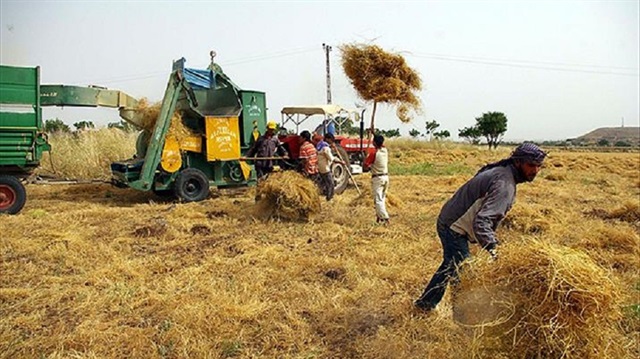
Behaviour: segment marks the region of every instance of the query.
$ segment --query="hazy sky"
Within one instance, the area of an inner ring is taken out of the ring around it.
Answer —
[[[402,124],[388,106],[377,115],[378,128],[399,128],[404,135],[414,128],[422,132],[426,121],[436,120],[456,138],[458,129],[473,125],[476,118],[489,111],[503,112],[508,117],[508,130],[504,138],[514,140],[552,140],[576,137],[599,127],[627,126],[639,126],[639,1],[285,1],[29,1],[0,0],[0,62],[5,65],[41,66],[42,84],[101,85],[155,101],[162,99],[173,60],[187,58],[187,67],[204,68],[209,64],[209,50],[217,51],[216,61],[241,88],[266,91],[269,119],[280,120],[281,107],[326,103],[324,42],[331,45],[332,102],[352,108],[357,97],[340,67],[340,44],[355,42],[371,43],[404,55],[409,65],[420,73],[424,84],[420,97],[425,113],[408,124]],[[69,123],[88,118],[100,126],[120,119],[115,109],[46,108],[44,118],[58,117]]]

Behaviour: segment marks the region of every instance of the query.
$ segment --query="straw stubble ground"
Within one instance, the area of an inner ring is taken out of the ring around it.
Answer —
[[[434,315],[416,314],[411,305],[441,261],[441,248],[435,233],[435,219],[442,204],[483,163],[503,157],[508,151],[491,152],[476,148],[414,148],[400,143],[388,146],[397,165],[434,164],[421,175],[393,175],[391,181],[391,226],[376,225],[371,201],[362,201],[353,187],[329,203],[323,201],[321,212],[308,222],[264,221],[255,216],[254,190],[221,192],[202,202],[183,204],[168,203],[150,194],[99,185],[28,185],[29,201],[20,215],[0,217],[0,316],[0,358],[250,358],[442,358],[486,356],[471,328],[454,322],[448,294]],[[556,152],[535,183],[520,185],[516,204],[498,234],[504,243],[537,240],[577,249],[592,258],[616,282],[623,297],[624,315],[619,327],[626,355],[634,357],[640,328],[637,309],[640,281],[638,277],[638,210],[640,162],[637,153],[611,154]],[[361,188],[368,187],[368,174],[357,178]],[[455,174],[428,171],[452,167]]]

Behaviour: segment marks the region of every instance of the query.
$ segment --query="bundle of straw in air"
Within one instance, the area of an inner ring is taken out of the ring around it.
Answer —
[[[342,65],[345,73],[360,96],[365,100],[399,105],[397,112],[398,118],[403,122],[410,122],[409,110],[419,111],[420,107],[420,101],[417,94],[422,88],[422,81],[417,71],[408,66],[403,56],[399,54],[388,52],[376,45],[351,43],[340,46],[342,57]]]
[[[261,217],[268,218],[279,218],[293,220],[307,220],[315,214],[319,213],[321,209],[321,204],[320,195],[317,187],[312,181],[298,173],[293,171],[284,171],[270,174],[268,178],[258,186],[257,193],[259,200],[256,205],[256,214]]]
[[[481,356],[501,354],[511,358],[624,358],[627,354],[617,322],[621,319],[621,289],[618,284],[613,282],[609,273],[599,266],[583,252],[536,240],[528,242],[521,242],[501,247],[500,257],[495,261],[487,260],[488,256],[480,256],[463,266],[459,284],[454,292],[454,318],[475,329],[474,347],[482,351]]]

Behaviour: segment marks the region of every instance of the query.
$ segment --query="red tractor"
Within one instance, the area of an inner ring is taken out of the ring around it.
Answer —
[[[372,141],[363,138],[363,123],[360,115],[357,111],[345,109],[337,105],[318,105],[320,106],[286,107],[281,110],[282,119],[278,137],[287,151],[291,161],[283,164],[284,167],[295,167],[298,161],[300,144],[300,125],[310,118],[315,116],[316,120],[322,118],[319,124],[309,131],[315,134],[323,135],[327,132],[332,132],[335,136],[336,147],[333,154],[349,166],[339,163],[333,163],[332,170],[336,184],[335,191],[336,195],[346,190],[350,174],[362,173],[362,163],[369,148],[373,148]],[[360,125],[360,137],[350,137],[345,134],[348,128],[356,124]],[[289,127],[295,125],[295,131]]]

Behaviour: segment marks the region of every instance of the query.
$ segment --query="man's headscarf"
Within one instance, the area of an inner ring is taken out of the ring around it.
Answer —
[[[533,143],[526,142],[518,146],[512,153],[510,157],[512,159],[532,163],[538,164],[542,164],[547,154],[541,149]]]
[[[482,167],[477,173],[478,174],[487,170],[493,168],[500,166],[506,166],[510,164],[515,160],[520,161],[538,164],[541,165],[545,158],[547,154],[535,144],[529,142],[525,142],[514,149],[510,157],[504,159],[497,162],[488,164]]]

